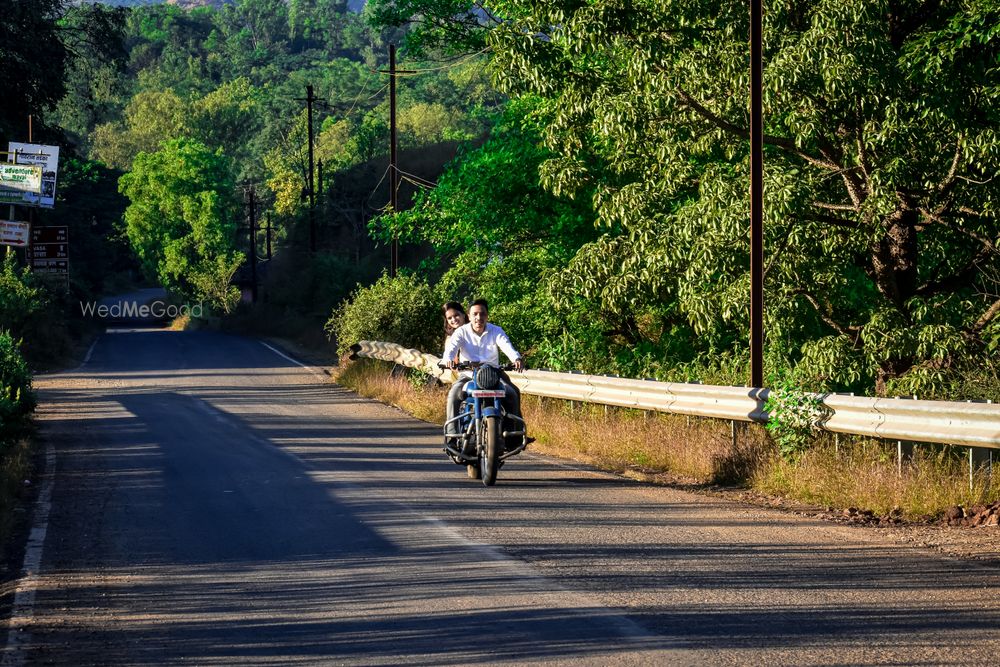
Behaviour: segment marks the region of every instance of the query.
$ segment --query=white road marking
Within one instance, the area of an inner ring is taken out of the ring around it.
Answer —
[[[304,368],[321,380],[326,381],[326,379],[323,374],[317,371],[312,367],[301,362],[287,355],[278,349],[263,341],[258,341],[265,347],[286,360]]]
[[[41,562],[48,525],[55,468],[55,454],[52,445],[47,443],[45,453],[45,472],[42,477],[41,488],[35,507],[33,524],[27,542],[22,568],[22,575],[17,584],[8,629],[7,641],[1,664],[7,667],[19,667],[25,664],[24,647],[30,642],[31,634],[28,629],[33,619],[34,603],[39,580]]]
[[[84,359],[81,363],[77,368],[77,370],[81,368],[87,364],[90,360],[100,336],[97,336],[94,340],[89,347]]]

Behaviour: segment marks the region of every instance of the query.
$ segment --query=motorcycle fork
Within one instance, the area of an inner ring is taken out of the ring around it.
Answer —
[[[484,435],[482,430],[484,423],[482,406],[482,402],[478,399],[474,399],[473,403],[474,409],[474,416],[473,421],[475,428],[474,432],[477,451],[482,446]],[[494,397],[493,402],[493,406],[496,410],[497,414],[503,416],[504,413],[500,399]]]

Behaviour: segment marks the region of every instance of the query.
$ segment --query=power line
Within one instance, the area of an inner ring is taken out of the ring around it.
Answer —
[[[490,50],[492,47],[487,47],[477,52],[466,56],[458,60],[438,67],[406,70],[397,70],[397,76],[414,76],[423,73],[443,70],[458,66]]]
[[[379,188],[389,172],[391,167],[388,165],[382,176],[370,194],[365,203],[370,206],[371,204],[371,199],[375,194]],[[384,205],[377,210],[382,210],[386,207]]]
[[[409,177],[405,180],[407,180],[414,184],[428,188],[436,188],[438,184],[406,171],[402,170],[397,167],[398,172],[405,177]]]

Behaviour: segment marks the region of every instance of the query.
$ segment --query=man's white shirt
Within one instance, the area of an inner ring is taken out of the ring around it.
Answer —
[[[492,323],[487,323],[485,332],[480,336],[473,331],[471,323],[467,323],[454,331],[449,338],[445,347],[443,359],[454,359],[456,351],[460,352],[462,360],[466,360],[474,362],[483,362],[499,366],[499,351],[503,351],[512,363],[521,357],[518,351],[514,348],[509,338],[502,328]]]

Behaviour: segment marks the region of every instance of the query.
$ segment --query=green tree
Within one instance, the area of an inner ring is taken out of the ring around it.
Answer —
[[[493,10],[494,3],[472,2],[465,0],[371,0],[365,5],[371,24],[386,27],[405,28],[406,49],[415,57],[442,51],[447,54],[461,54],[480,51],[486,48],[486,31],[500,22]]]
[[[596,237],[593,213],[586,199],[575,202],[552,195],[539,185],[538,167],[553,154],[541,144],[541,127],[536,117],[542,100],[525,98],[509,105],[498,119],[487,141],[480,147],[461,154],[440,177],[436,188],[427,191],[408,212],[380,217],[373,226],[384,242],[396,234],[403,242],[432,244],[440,261],[452,261],[438,288],[447,296],[482,297],[491,300],[491,316],[525,347],[562,335],[564,323],[554,318],[548,292],[551,275],[562,269],[579,248]]]
[[[122,28],[125,10],[88,5],[77,7],[65,0],[0,0],[0,88],[3,92],[4,102],[0,107],[0,137],[22,138],[28,114],[41,118],[57,104],[67,91],[66,82],[67,74],[74,66],[83,70],[98,68],[122,56]]]
[[[227,312],[233,305],[239,294],[228,283],[243,258],[234,245],[239,209],[235,196],[230,161],[219,151],[213,151],[200,142],[188,139],[167,141],[159,152],[137,154],[130,172],[120,178],[120,189],[131,201],[125,213],[127,235],[144,268],[167,288],[190,298],[202,298]]]
[[[124,121],[113,121],[97,126],[91,135],[91,157],[111,167],[127,171],[138,152],[157,152],[163,142],[186,134],[185,126],[188,116],[188,106],[172,89],[162,91],[138,93],[129,101],[124,111]]]
[[[1000,102],[1000,11],[992,0],[927,3],[896,0],[765,2],[765,175],[768,323],[771,344],[814,365],[806,373],[818,384],[837,384],[837,367],[860,368],[881,393],[906,384],[906,377],[941,383],[960,360],[995,346],[998,284],[997,220]],[[552,116],[544,138],[556,156],[542,166],[542,181],[551,192],[592,197],[600,222],[612,232],[582,250],[564,277],[564,304],[577,294],[597,299],[605,312],[624,312],[638,304],[673,303],[711,346],[740,346],[747,319],[748,15],[745,3],[653,0],[536,3],[528,0],[498,0],[494,5],[505,20],[487,35],[494,52],[493,69],[499,89],[511,95],[540,95],[548,99]]]

